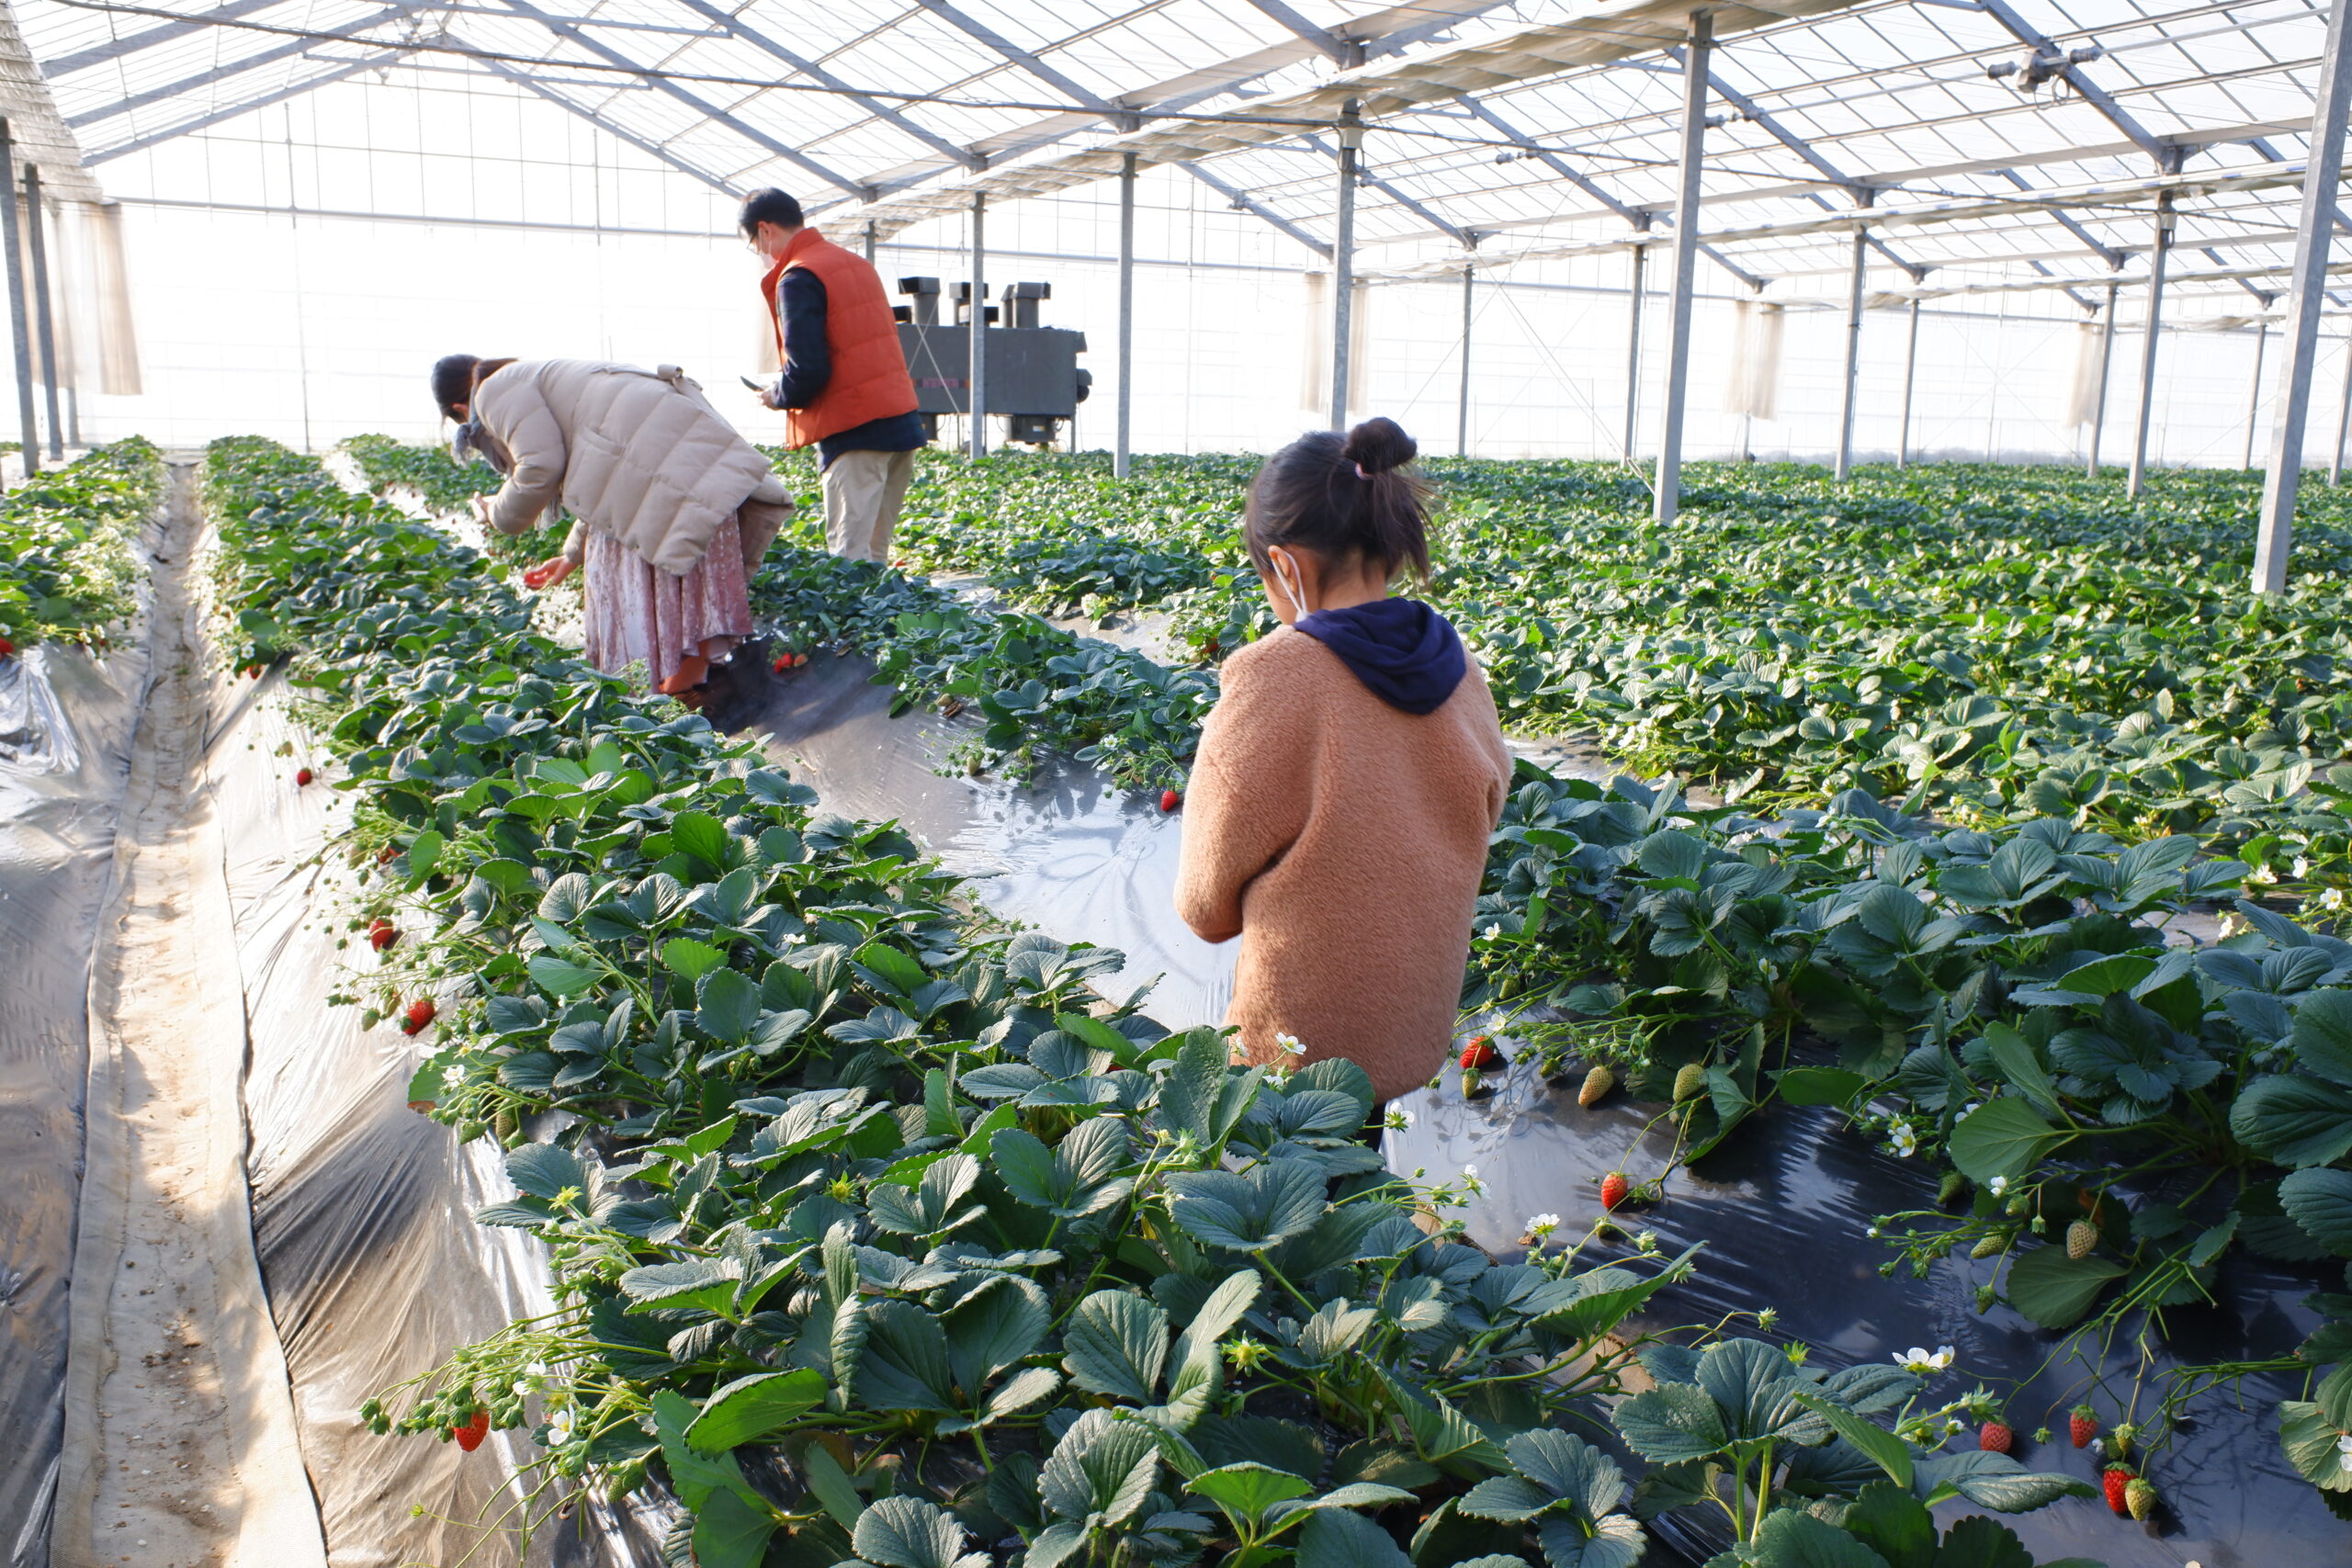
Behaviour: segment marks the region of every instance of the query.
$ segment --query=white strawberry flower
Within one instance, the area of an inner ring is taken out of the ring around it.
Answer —
[[[1415,1115],[1410,1110],[1400,1107],[1392,1107],[1384,1113],[1383,1123],[1385,1128],[1400,1132],[1409,1130],[1415,1122]]]
[[[549,1415],[547,1424],[547,1447],[559,1448],[571,1441],[574,1434],[572,1413],[567,1408],[557,1410]]]
[[[2292,875],[2299,880],[2308,876],[2311,863],[2307,857],[2298,856],[2292,863]]]
[[[2343,889],[2336,887],[2329,887],[2324,891],[2321,897],[2321,904],[2324,908],[2333,911],[2341,909],[2345,904],[2345,897]]]
[[[1276,1032],[1275,1043],[1278,1048],[1293,1055],[1304,1055],[1306,1048],[1296,1036],[1284,1032]]]
[[[1915,1132],[1907,1122],[1898,1122],[1890,1130],[1890,1140],[1894,1153],[1900,1157],[1909,1157],[1917,1153],[1917,1139]]]
[[[1993,1197],[1999,1198],[2005,1194],[2009,1185],[2009,1179],[2004,1175],[1995,1175],[1987,1184],[1988,1190]]]
[[[2267,864],[2256,867],[2250,874],[2247,880],[2259,885],[2274,885],[2278,879],[2276,871]]]
[[[1923,1347],[1915,1347],[1892,1358],[1898,1366],[1908,1371],[1922,1375],[1941,1371],[1949,1368],[1954,1357],[1954,1348],[1946,1344],[1931,1353]]]
[[[1477,1177],[1477,1167],[1474,1164],[1466,1164],[1461,1168],[1460,1182],[1472,1196],[1484,1197],[1487,1191],[1486,1184]]]
[[[1503,933],[1503,927],[1498,922],[1490,924],[1482,931],[1483,939],[1488,942],[1499,940]]]
[[[445,1086],[450,1089],[458,1089],[462,1087],[466,1080],[466,1071],[462,1066],[454,1064],[443,1068],[442,1078]]]
[[[1527,1232],[1540,1239],[1547,1236],[1558,1229],[1562,1222],[1558,1213],[1545,1213],[1531,1216],[1526,1224]]]

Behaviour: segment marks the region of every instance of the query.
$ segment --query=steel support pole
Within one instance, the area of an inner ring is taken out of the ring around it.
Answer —
[[[1467,457],[1471,382],[1471,347],[1474,308],[1475,266],[1465,264],[1463,274],[1459,386],[1457,413],[1457,456]]]
[[[878,245],[876,224],[869,220],[864,228],[864,258],[870,265],[876,261]]]
[[[985,193],[974,192],[971,211],[971,265],[967,389],[968,456],[976,460],[986,455],[986,303],[984,224]]]
[[[1632,270],[1629,289],[1629,315],[1624,425],[1622,457],[1628,462],[1634,460],[1640,404],[1642,333],[1645,298],[1644,288],[1648,245],[1637,244],[1630,250]]]
[[[40,439],[33,393],[32,359],[16,186],[13,140],[6,120],[0,117],[0,176],[5,176],[6,197],[0,200],[0,246],[5,246],[9,315],[15,351],[15,367],[20,418],[22,464],[27,476],[39,471],[40,462]]]
[[[1117,376],[1114,457],[1114,478],[1125,479],[1129,475],[1131,460],[1132,371],[1135,216],[1136,162],[1134,152],[1124,153],[1119,182],[1119,222],[1116,341]]]
[[[2149,256],[2150,268],[2134,446],[2127,483],[2127,498],[2135,500],[2143,493],[2151,426],[2161,321],[2163,288],[2172,240],[2175,219],[2172,190],[2166,189],[2157,197],[2153,242]]]
[[[1853,437],[1857,408],[1859,353],[1861,333],[1868,239],[1865,230],[1858,228],[1853,237],[1843,378],[1841,421],[1834,473],[1836,481],[1846,481],[1850,475]]]
[[[1679,511],[1681,451],[1689,373],[1689,355],[1696,263],[1700,243],[1700,206],[1707,93],[1713,45],[1712,14],[1704,9],[1691,12],[1684,63],[1684,90],[1680,152],[1676,207],[1667,389],[1655,486],[1654,516],[1659,524],[1672,522]]]
[[[2086,467],[2086,478],[2096,478],[2098,471],[2109,390],[2119,290],[2117,284],[2108,286],[2103,320],[2092,430]]]
[[[54,323],[45,243],[41,187],[37,167],[28,164],[24,174],[25,212],[32,276],[32,291],[48,433],[48,455],[54,463],[63,461],[63,425],[60,407],[60,380],[55,352]]]
[[[2348,100],[2352,96],[2352,51],[2346,47],[2347,0],[2332,1],[2305,170],[2303,197],[2288,296],[2287,346],[2275,410],[2269,466],[2258,516],[2254,586],[2256,592],[2274,595],[2285,591],[2295,502],[2301,478],[2305,428],[2332,231],[2337,213]]]
[[[2352,437],[2352,337],[2346,340],[2346,367],[2338,428],[2330,474],[2330,485],[2339,484],[2345,462],[2347,437]]]
[[[1351,99],[1343,109],[1339,130],[1339,184],[1334,249],[1333,352],[1329,427],[1334,430],[1346,430],[1351,389],[1355,197],[1363,129],[1356,119],[1356,103]]]
[[[2249,407],[2247,429],[2242,468],[2253,469],[2262,389],[2262,373],[2267,354],[2267,324],[2264,322],[2257,325],[2257,345],[2249,388]]]
[[[1902,470],[1909,466],[1911,452],[1910,444],[1917,344],[1921,301],[1914,298],[1909,306],[1905,369],[1896,468]]]

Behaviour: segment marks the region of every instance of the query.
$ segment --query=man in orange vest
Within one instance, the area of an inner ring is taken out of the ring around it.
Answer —
[[[927,443],[915,394],[882,281],[872,264],[805,225],[801,208],[793,197],[773,188],[754,192],[744,201],[739,221],[752,247],[772,265],[761,283],[783,368],[775,385],[758,393],[762,405],[786,412],[787,445],[796,450],[815,444],[820,451],[829,550],[851,559],[887,560],[894,525],[913,473],[914,451]]]

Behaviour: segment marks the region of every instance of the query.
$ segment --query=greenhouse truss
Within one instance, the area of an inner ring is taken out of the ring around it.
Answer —
[[[7,0],[0,6],[0,1557],[9,1568],[2211,1568],[2352,1562],[2352,220],[2343,209],[2352,0]],[[1422,594],[1456,627],[1507,738],[1453,1032],[1395,1094],[1342,1050],[1278,1033],[1270,1067],[1221,1028],[1250,970],[1174,913],[1195,760],[1238,652],[1286,633],[1245,512],[1263,453],[1379,414],[1402,423],[1439,498]],[[427,396],[427,370],[455,352],[632,365],[707,408],[751,491],[714,525],[749,609],[682,689],[609,654],[594,592],[488,523],[487,364],[465,410]],[[928,420],[895,539],[828,550],[831,476],[757,393],[785,351],[741,203],[773,186],[884,280]]]

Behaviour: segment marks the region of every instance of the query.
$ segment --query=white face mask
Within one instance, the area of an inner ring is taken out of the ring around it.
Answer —
[[[1291,575],[1285,571],[1283,558],[1270,557],[1276,579],[1283,592],[1293,604],[1297,616],[1304,619],[1310,613],[1304,601],[1301,587],[1294,587]],[[1290,570],[1295,572],[1295,562]]]

